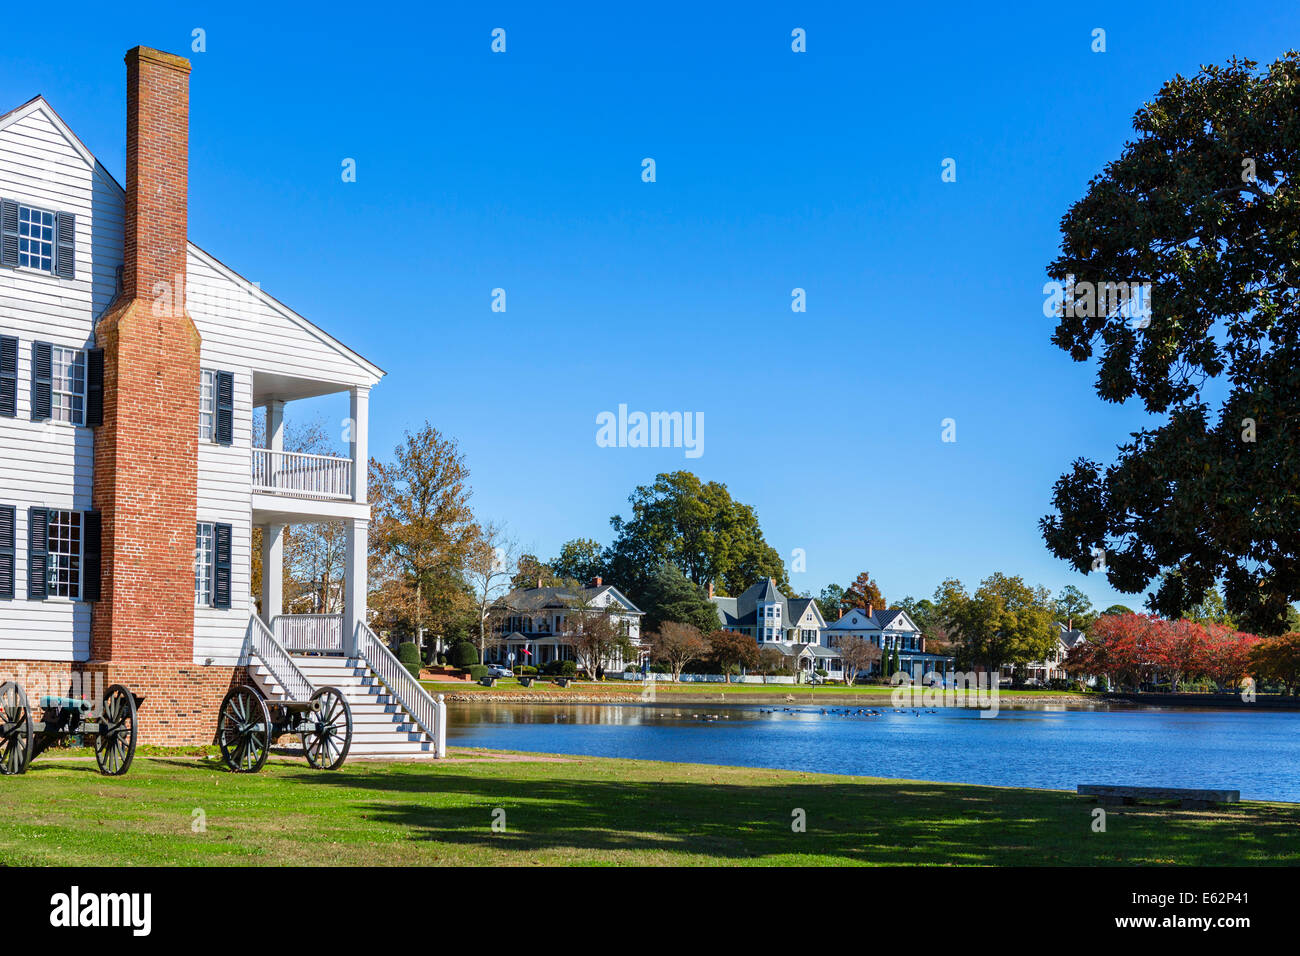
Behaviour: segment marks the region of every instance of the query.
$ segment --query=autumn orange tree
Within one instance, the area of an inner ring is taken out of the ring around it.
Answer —
[[[1251,646],[1248,663],[1253,675],[1258,682],[1278,683],[1282,686],[1284,693],[1293,694],[1300,690],[1300,632],[1290,632],[1278,637],[1260,641]]]
[[[752,636],[723,630],[714,630],[706,637],[710,646],[710,657],[721,669],[730,684],[731,669],[737,667],[754,668],[758,662],[758,644]]]
[[[463,623],[472,616],[472,599],[467,580],[468,566],[482,536],[470,508],[469,470],[455,440],[444,436],[427,422],[417,433],[406,433],[389,462],[370,460],[369,491],[372,514],[369,544],[371,602],[382,625],[401,634],[418,635],[422,627],[441,635],[455,622]]]
[[[669,668],[674,681],[679,680],[686,665],[694,661],[703,659],[710,653],[710,646],[699,629],[692,625],[665,620],[649,637],[652,659],[664,664]]]

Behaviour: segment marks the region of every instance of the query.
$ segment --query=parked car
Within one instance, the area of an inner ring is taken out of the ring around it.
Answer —
[[[509,666],[501,664],[488,665],[488,676],[500,678],[508,678],[514,676],[513,671]]]

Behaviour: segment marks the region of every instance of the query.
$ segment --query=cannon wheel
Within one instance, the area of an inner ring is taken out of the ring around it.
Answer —
[[[225,764],[234,772],[253,773],[260,771],[266,760],[270,746],[271,728],[270,717],[265,701],[260,693],[248,684],[228,691],[221,705],[218,726],[218,740]]]
[[[343,764],[350,749],[353,723],[349,704],[341,692],[334,687],[325,687],[318,690],[312,695],[313,709],[305,718],[302,736],[304,748],[308,762],[314,769],[335,770]]]
[[[31,760],[34,738],[34,731],[30,708],[23,688],[15,682],[9,681],[0,686],[0,774],[11,775],[22,774]]]
[[[137,735],[136,723],[137,711],[134,697],[129,690],[121,685],[115,684],[107,688],[101,708],[98,732],[94,741],[94,752],[101,773],[107,775],[122,775],[129,769],[136,749]]]

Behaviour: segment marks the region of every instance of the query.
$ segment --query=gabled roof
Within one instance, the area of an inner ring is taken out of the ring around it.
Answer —
[[[1058,637],[1060,641],[1067,649],[1071,649],[1078,644],[1086,641],[1086,636],[1083,631],[1076,629],[1069,629],[1058,621],[1054,624],[1058,629]]]
[[[864,608],[855,608],[845,614],[845,616],[829,623],[827,627],[831,629],[876,630],[895,630],[910,631],[919,633],[920,631],[903,609],[873,610],[872,614],[868,617]],[[851,623],[854,614],[861,620],[857,625]]]
[[[792,615],[791,603],[779,589],[774,579],[770,577],[749,587],[738,596],[733,598],[716,596],[711,599],[718,608],[720,622],[725,626],[755,626],[757,622],[757,607],[761,604],[777,603],[781,606],[781,627],[787,627],[798,618]]]
[[[612,585],[603,585],[575,588],[559,586],[536,588],[517,588],[492,603],[494,608],[525,613],[533,613],[544,610],[560,610],[573,608],[577,604],[592,605],[600,595],[608,593],[622,608],[621,613],[640,615],[644,614],[622,592]]]
[[[384,370],[371,362],[243,277],[192,242],[187,240],[188,251],[194,254],[302,329],[351,359],[377,381],[385,375]],[[37,95],[30,100],[0,116],[0,131],[36,112],[42,112],[69,144],[102,179],[125,198],[125,189],[106,169],[43,96]]]
[[[188,251],[193,254],[237,285],[244,291],[256,298],[307,333],[347,356],[377,381],[385,375],[384,370],[371,362],[275,298],[191,241],[188,241]]]

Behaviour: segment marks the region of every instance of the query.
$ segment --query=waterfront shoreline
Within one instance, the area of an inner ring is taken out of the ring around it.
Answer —
[[[856,706],[869,709],[894,706],[888,693],[868,695],[860,693],[751,693],[683,693],[661,694],[652,699],[642,699],[639,694],[623,692],[591,693],[583,692],[505,691],[485,691],[465,693],[444,693],[448,703],[494,703],[554,705],[559,704],[616,704],[666,706],[682,704],[707,705],[761,705],[768,706],[813,705]],[[999,694],[998,705],[1003,709],[1031,705],[1107,705],[1114,702],[1077,695],[1008,696]],[[934,701],[906,707],[947,707],[978,709],[976,703],[952,704]]]

